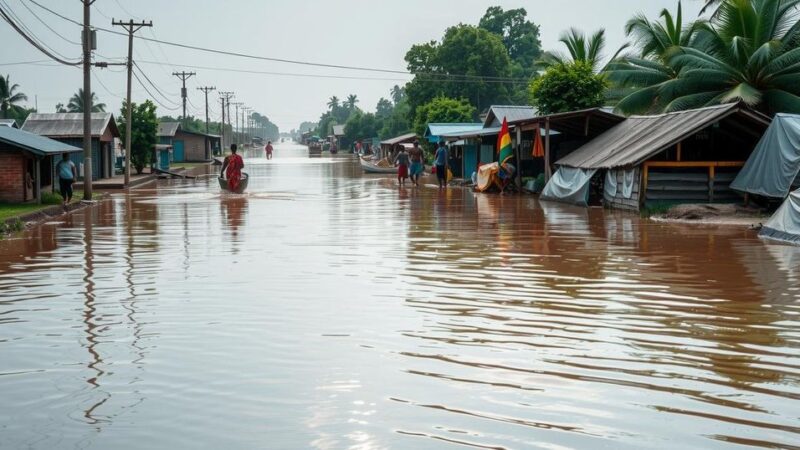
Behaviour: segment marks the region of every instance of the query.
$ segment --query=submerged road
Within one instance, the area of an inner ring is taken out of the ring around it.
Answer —
[[[29,230],[22,237],[0,241],[0,449],[179,449],[218,448],[417,449],[450,448],[800,448],[800,249],[760,242],[753,232],[736,228],[657,224],[629,214],[540,203],[533,197],[477,195],[463,189],[397,188],[391,177],[364,176],[353,159],[307,159],[302,146],[277,146],[274,160],[246,158],[251,180],[247,195],[222,195],[213,176],[163,182]]]

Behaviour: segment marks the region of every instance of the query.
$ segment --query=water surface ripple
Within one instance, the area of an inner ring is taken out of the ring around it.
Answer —
[[[800,249],[762,243],[749,230],[650,223],[630,214],[541,203],[532,197],[485,196],[458,189],[439,192],[432,186],[398,189],[389,178],[363,176],[351,158],[307,160],[299,147],[281,146],[272,161],[247,158],[251,189],[243,196],[221,194],[212,175],[192,180],[164,181],[31,230],[0,245],[0,449],[213,448],[423,449],[430,448],[800,448]]]

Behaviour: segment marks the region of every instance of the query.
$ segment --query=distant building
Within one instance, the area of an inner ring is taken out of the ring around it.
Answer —
[[[438,143],[443,135],[450,134],[465,133],[479,130],[483,128],[483,123],[429,123],[425,131],[424,138],[430,143]]]
[[[10,127],[15,128],[19,128],[15,119],[0,119],[0,126]]]
[[[41,201],[41,190],[46,186],[53,186],[56,178],[54,172],[56,163],[62,159],[62,153],[68,153],[75,154],[82,153],[82,149],[51,139],[47,138],[8,126],[0,126],[0,183],[0,200],[15,203],[30,201]]]
[[[159,139],[159,145],[168,145],[172,147],[172,162],[206,162],[211,160],[213,154],[221,151],[221,140],[220,136],[184,130],[179,122],[160,122],[157,134]]]
[[[121,136],[114,117],[111,113],[98,112],[91,114],[91,121],[92,175],[93,179],[113,178],[115,162],[114,140]],[[29,115],[22,127],[24,131],[57,140],[78,148],[83,148],[83,113],[34,113]],[[84,177],[84,158],[83,151],[71,153],[71,158],[78,168],[80,177]]]

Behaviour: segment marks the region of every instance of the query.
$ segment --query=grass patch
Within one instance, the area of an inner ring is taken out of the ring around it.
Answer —
[[[0,224],[4,224],[8,220],[21,217],[25,215],[37,212],[62,203],[62,199],[60,194],[51,192],[42,192],[42,204],[28,203],[4,203],[0,202]],[[80,202],[83,198],[83,191],[75,191],[73,197],[72,204]]]
[[[641,209],[641,217],[648,218],[654,216],[666,214],[670,209],[677,205],[677,203],[671,202],[653,202],[655,203],[648,204]]]

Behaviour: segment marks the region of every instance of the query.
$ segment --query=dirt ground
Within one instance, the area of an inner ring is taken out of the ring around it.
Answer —
[[[674,206],[664,214],[651,216],[652,220],[671,223],[694,223],[714,225],[721,225],[740,226],[758,228],[770,218],[764,210],[756,208],[747,208],[740,205],[730,204],[687,204]]]

